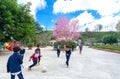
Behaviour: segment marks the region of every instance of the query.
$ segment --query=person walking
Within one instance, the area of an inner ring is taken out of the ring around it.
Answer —
[[[66,45],[64,45],[63,48],[63,54],[65,52],[67,48],[66,49]]]
[[[41,56],[40,57],[39,50],[40,49],[35,49],[35,51],[30,57],[29,61],[31,61],[32,58],[33,64],[28,67],[28,70],[32,70],[30,69],[35,66],[36,65],[38,65],[36,64],[40,62],[40,60],[39,60]]]
[[[79,41],[79,53],[82,54],[83,44],[83,40],[81,38]]]
[[[69,66],[69,62],[71,54],[71,51],[68,46],[66,46],[67,50],[66,48],[66,64],[68,68]]]
[[[11,79],[15,79],[16,74],[17,75],[19,79],[24,79],[23,76],[21,69],[22,62],[23,64],[22,58],[19,53],[20,51],[20,47],[16,46],[18,47],[14,47],[13,50],[14,53],[10,56],[7,62],[7,70],[8,74],[10,71],[11,76]]]
[[[61,46],[62,45],[58,44],[57,49],[57,57],[61,56],[60,55]]]
[[[74,51],[74,46],[73,43],[71,49],[72,47],[72,51]]]

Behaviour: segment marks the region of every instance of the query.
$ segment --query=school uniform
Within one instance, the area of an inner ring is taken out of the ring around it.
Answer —
[[[69,65],[69,61],[71,54],[71,50],[66,50],[66,62],[67,68]]]
[[[17,53],[12,53],[14,54],[10,56],[7,63],[7,72],[10,72],[11,74],[11,79],[15,79],[15,75],[17,75],[19,79],[24,79],[22,74],[21,67],[22,62],[23,64],[22,57]]]
[[[60,55],[60,51],[61,47],[59,44],[57,47],[57,57],[61,56]]]

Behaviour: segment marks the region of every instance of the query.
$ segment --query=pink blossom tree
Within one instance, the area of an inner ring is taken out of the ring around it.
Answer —
[[[60,18],[56,21],[55,26],[55,28],[53,32],[53,36],[55,37],[57,41],[66,40],[64,41],[72,40],[76,40],[80,37],[79,28],[79,24],[78,26],[79,21],[77,19],[73,19],[71,20],[67,18],[63,17],[61,18]]]

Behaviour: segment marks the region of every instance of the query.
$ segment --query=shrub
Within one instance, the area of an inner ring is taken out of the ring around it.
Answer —
[[[73,48],[71,47],[76,48],[77,44],[75,42],[71,41],[58,41],[60,42],[55,42],[54,45],[55,50],[56,49],[58,44],[61,45],[62,50],[64,46],[65,45],[66,45],[70,48]]]
[[[32,48],[34,45],[34,43],[28,43],[27,45],[29,49],[33,49]]]
[[[115,50],[120,51],[120,46],[115,47],[117,46],[108,45],[98,46],[100,45],[96,45],[93,47],[98,48],[104,49]]]
[[[116,37],[112,35],[108,35],[104,37],[103,38],[103,43],[106,44],[110,44],[117,43],[118,42],[117,37]]]

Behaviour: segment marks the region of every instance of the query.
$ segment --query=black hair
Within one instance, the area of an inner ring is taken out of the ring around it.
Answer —
[[[13,51],[16,52],[20,51],[20,47],[18,46],[17,46],[13,48]]]
[[[37,51],[40,51],[40,49],[35,49],[35,53]]]
[[[37,47],[40,47],[40,44],[37,44]]]
[[[67,46],[66,44],[66,48],[69,48],[68,44]]]

